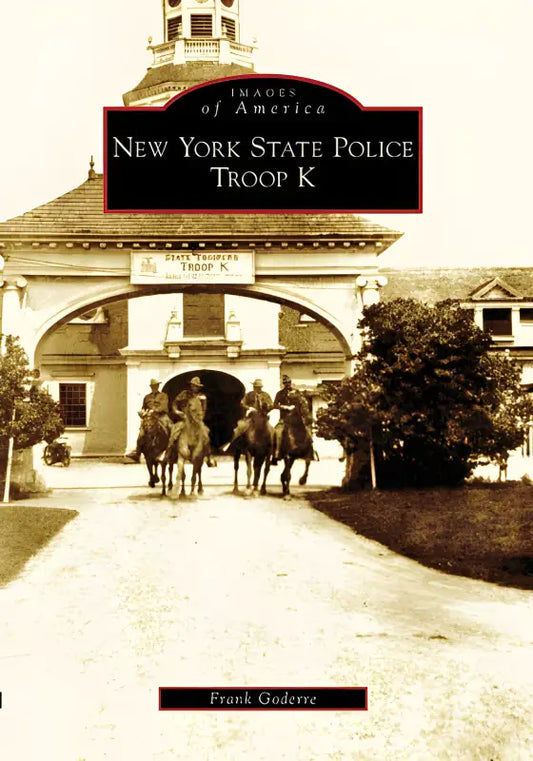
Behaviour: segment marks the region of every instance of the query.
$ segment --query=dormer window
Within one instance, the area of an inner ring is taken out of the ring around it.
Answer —
[[[175,40],[179,39],[183,36],[182,16],[176,16],[176,17],[168,19],[167,24],[167,37],[169,42]]]
[[[211,14],[191,14],[191,38],[208,38],[213,36],[213,20]]]

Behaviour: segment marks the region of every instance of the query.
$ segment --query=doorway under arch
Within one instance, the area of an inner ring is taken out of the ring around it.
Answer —
[[[207,398],[207,406],[205,422],[210,430],[212,449],[217,450],[231,438],[232,432],[241,414],[240,402],[245,393],[245,388],[241,381],[229,374],[219,371],[199,369],[182,373],[173,377],[165,383],[163,390],[172,402],[176,395],[188,387],[190,380],[195,376],[199,377],[204,387],[203,391]]]

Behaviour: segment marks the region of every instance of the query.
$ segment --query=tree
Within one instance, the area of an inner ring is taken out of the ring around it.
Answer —
[[[29,371],[27,355],[14,337],[8,335],[5,339],[5,352],[0,357],[0,451],[5,452],[9,438],[13,432],[15,449],[24,449],[45,440],[51,441],[63,432],[64,426],[60,413],[59,404],[53,400],[49,393],[33,385],[29,387]],[[16,410],[13,422],[13,409]]]
[[[370,439],[374,442],[379,482],[381,486],[461,484],[482,457],[505,462],[509,451],[522,444],[525,421],[533,415],[533,406],[520,387],[520,367],[508,358],[491,352],[491,338],[474,324],[469,313],[454,302],[448,301],[429,306],[410,299],[397,299],[365,307],[360,325],[365,338],[365,348],[357,355],[357,368],[353,377],[342,382],[331,394],[328,405],[319,416],[319,435],[340,440],[348,451],[368,451]],[[349,462],[348,486],[361,480],[364,462]]]

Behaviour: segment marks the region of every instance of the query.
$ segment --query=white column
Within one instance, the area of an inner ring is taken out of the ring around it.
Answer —
[[[127,446],[126,451],[129,452],[135,449],[140,423],[140,419],[138,413],[141,409],[144,396],[148,392],[145,387],[145,379],[143,375],[140,371],[140,363],[127,361]]]
[[[480,305],[476,305],[474,308],[474,321],[477,326],[482,330],[483,330],[483,307]]]
[[[516,307],[512,307],[512,312],[511,316],[512,324],[512,334],[515,340],[515,344],[517,343],[520,335],[520,309],[517,305]]]

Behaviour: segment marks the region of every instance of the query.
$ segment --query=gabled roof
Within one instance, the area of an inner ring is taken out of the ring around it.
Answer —
[[[399,297],[412,297],[430,304],[447,299],[458,299],[464,302],[497,301],[509,301],[514,300],[533,301],[533,267],[492,267],[490,268],[452,268],[430,269],[400,269],[380,270],[388,279],[388,284],[381,289],[382,298],[388,300]],[[491,293],[491,284],[495,284],[495,290]]]
[[[265,239],[361,239],[382,241],[382,252],[403,234],[363,218],[348,214],[182,214],[103,213],[103,175],[96,175],[76,188],[50,202],[0,224],[0,241],[27,240],[66,240],[70,239],[93,240],[152,240],[228,238]]]
[[[498,277],[496,277],[486,284],[477,289],[472,293],[471,298],[476,301],[483,300],[499,300],[520,299],[522,298],[522,294]]]

